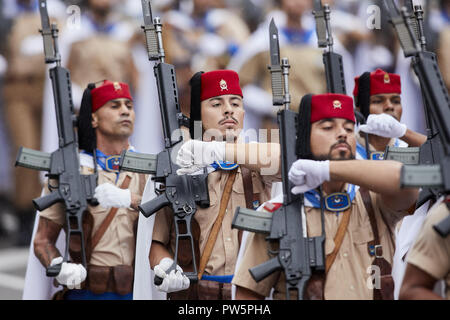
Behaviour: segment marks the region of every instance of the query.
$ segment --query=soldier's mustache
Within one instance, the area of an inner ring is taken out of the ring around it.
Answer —
[[[237,119],[232,116],[230,116],[225,118],[221,120],[220,120],[218,124],[221,125],[226,121],[230,120],[230,119],[236,122],[237,125],[240,122]]]
[[[337,146],[343,144],[347,146],[350,151],[352,150],[350,145],[344,140],[340,140],[334,144],[330,147],[330,154],[332,150]]]

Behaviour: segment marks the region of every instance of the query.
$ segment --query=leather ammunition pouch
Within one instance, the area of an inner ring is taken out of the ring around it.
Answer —
[[[102,294],[106,292],[111,292],[123,295],[131,293],[133,289],[134,269],[132,266],[126,265],[121,265],[110,267],[88,265],[87,276],[85,283],[84,289],[91,291],[96,294]]]
[[[198,282],[193,284],[186,290],[170,293],[168,295],[169,300],[231,300],[231,283],[220,283],[215,281],[203,280],[199,280]]]

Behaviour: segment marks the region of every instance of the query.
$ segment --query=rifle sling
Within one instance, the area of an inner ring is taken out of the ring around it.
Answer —
[[[199,266],[198,279],[201,279],[205,270],[207,262],[208,262],[210,257],[218,235],[228,204],[232,190],[232,187],[236,178],[237,170],[235,169],[229,173],[220,203],[219,213],[215,221],[206,243],[205,248],[201,256]]]
[[[347,230],[347,228],[349,224],[351,211],[352,211],[352,207],[349,208],[343,212],[343,217],[340,223],[334,239],[335,246],[333,251],[326,257],[326,268],[325,273],[327,274],[334,262],[336,258],[341,246]]]
[[[392,269],[391,264],[382,256],[383,252],[380,240],[379,233],[374,210],[372,205],[369,190],[360,187],[360,193],[362,197],[366,210],[368,214],[371,226],[374,236],[374,240],[368,243],[368,250],[370,255],[372,253],[376,256],[371,264],[380,268],[380,279],[381,283],[379,288],[374,287],[373,292],[373,300],[393,300],[394,285],[392,275],[391,277]],[[390,230],[383,216],[383,221],[388,229]],[[370,249],[373,245],[373,251]],[[391,237],[391,241],[393,241],[392,236]]]
[[[253,187],[252,172],[249,168],[241,167],[241,171],[243,184],[245,200],[247,209],[254,209],[253,202],[254,198]],[[239,245],[241,244],[242,237],[243,231],[239,229],[238,233]]]
[[[380,247],[376,247],[380,245],[380,241],[378,228],[377,224],[373,207],[371,201],[370,194],[368,190],[363,188],[360,188],[360,193],[367,212],[369,217],[369,219],[374,236],[374,240],[368,243],[369,246],[375,246],[375,251],[379,248],[380,248],[380,250],[379,254],[375,252],[375,256],[376,255],[382,256],[382,251],[381,247]],[[370,247],[369,249],[369,254],[370,252]]]
[[[91,246],[92,250],[95,248],[105,233],[115,216],[118,210],[118,208],[114,207],[115,208],[111,208],[106,218],[105,218],[95,234],[93,235],[92,240],[92,244]],[[127,175],[124,180],[121,186],[119,187],[122,189],[127,189],[129,186],[131,180],[130,176]]]

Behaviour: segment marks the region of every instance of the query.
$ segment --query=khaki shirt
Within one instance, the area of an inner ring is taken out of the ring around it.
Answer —
[[[205,274],[214,275],[232,275],[235,269],[235,265],[239,249],[238,229],[231,229],[231,224],[233,219],[236,207],[246,207],[243,183],[240,167],[232,188],[232,191],[225,215],[215,244],[211,255],[205,269]],[[208,175],[208,187],[210,199],[210,207],[206,208],[197,207],[195,218],[199,225],[201,232],[199,242],[200,252],[203,252],[208,238],[215,221],[219,213],[220,202],[227,179],[229,175],[227,171],[222,170],[218,170]],[[173,225],[173,213],[169,210],[161,210],[156,213],[153,235],[153,241],[158,241],[168,247],[172,254],[175,252],[175,235]],[[259,194],[261,203],[270,199],[271,184],[272,180],[266,176],[264,179],[259,175],[252,171],[253,190],[254,194]]]
[[[449,210],[444,202],[430,211],[426,218],[423,226],[412,248],[407,256],[407,262],[414,265],[427,273],[437,280],[444,279],[446,282],[446,296],[449,301],[450,299],[450,235],[443,239],[433,228],[433,226],[449,216]]]
[[[368,215],[359,191],[358,191],[353,201],[349,224],[340,249],[335,260],[328,273],[325,284],[324,295],[326,300],[345,299],[353,300],[360,299],[369,300],[373,298],[373,289],[368,288],[367,283],[373,273],[369,268],[372,264],[374,257],[368,254],[368,243],[374,239]],[[250,233],[247,239],[246,247],[242,262],[232,281],[235,285],[244,287],[264,296],[268,296],[272,288],[274,288],[274,299],[285,299],[286,295],[285,275],[283,271],[278,271],[258,283],[255,282],[247,270],[274,257],[268,253],[268,244],[265,240],[266,234]],[[394,245],[391,237],[394,224],[406,212],[396,212],[387,208],[381,203],[379,195],[370,192],[372,202],[379,231],[380,241],[383,248],[383,257],[391,264],[394,251]],[[333,240],[335,236],[343,215],[325,210],[325,231],[326,235],[325,248],[325,255],[329,254],[334,250],[335,244]],[[320,236],[322,232],[321,227],[321,210],[317,208],[305,207],[308,237]],[[382,214],[390,228],[383,222]]]
[[[110,225],[92,252],[90,262],[91,265],[102,266],[133,265],[135,254],[135,223],[138,217],[138,212],[130,208],[119,208],[115,216]],[[121,172],[116,184],[116,174],[112,172],[108,172],[103,170],[98,170],[98,185],[105,183],[110,183],[120,188],[126,176],[130,176],[131,180],[128,188],[133,193],[142,195],[147,176],[128,172]],[[40,216],[44,217],[62,226],[65,224],[65,214],[63,204],[58,203],[45,210],[40,212]],[[96,233],[103,221],[111,210],[99,206],[89,206],[87,210],[92,214],[94,222],[92,235]],[[88,174],[93,173],[93,169],[81,166],[81,174]],[[50,192],[45,187],[45,194]]]

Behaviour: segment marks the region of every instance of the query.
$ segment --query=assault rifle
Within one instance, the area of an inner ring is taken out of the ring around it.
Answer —
[[[190,280],[196,282],[198,278],[191,224],[192,219],[197,209],[197,205],[203,208],[209,206],[209,197],[207,181],[207,173],[196,175],[177,175],[176,171],[179,167],[172,161],[172,153],[175,148],[181,146],[184,138],[180,135],[180,125],[189,126],[188,120],[181,112],[179,103],[175,69],[173,65],[164,62],[165,55],[162,43],[162,25],[159,17],[152,18],[151,4],[149,0],[141,0],[143,9],[144,23],[143,29],[145,34],[149,61],[155,61],[154,70],[158,91],[165,145],[165,149],[156,155],[143,154],[125,151],[121,158],[120,169],[128,171],[155,175],[151,178],[156,182],[162,183],[165,187],[156,198],[140,205],[139,210],[147,218],[159,210],[168,206],[173,210],[176,238],[174,262],[167,272],[174,270],[178,261],[179,240],[190,241],[193,264],[193,271],[184,273]],[[160,285],[163,279],[155,276],[155,284]]]
[[[276,257],[262,264],[249,269],[250,274],[257,283],[277,270],[283,270],[286,278],[286,297],[289,301],[291,292],[296,292],[299,300],[303,299],[306,285],[312,274],[312,269],[324,270],[324,244],[325,238],[324,234],[318,237],[306,237],[306,219],[304,219],[304,194],[295,195],[291,193],[293,185],[289,180],[288,173],[291,166],[297,159],[296,146],[296,137],[298,113],[289,110],[290,100],[288,78],[290,65],[287,58],[283,58],[280,65],[280,55],[278,31],[272,19],[269,27],[271,64],[269,67],[272,79],[273,104],[285,107],[278,112],[277,116],[280,132],[282,181],[284,197],[282,206],[271,214],[237,207],[232,224],[233,228],[255,232],[268,233],[266,240],[270,242],[279,244],[279,249],[276,253]]]
[[[412,57],[412,66],[420,82],[425,101],[424,105],[430,118],[428,125],[435,125],[439,133],[440,141],[438,145],[440,159],[433,159],[434,164],[422,165],[404,165],[402,169],[401,183],[402,187],[425,187],[437,189],[440,195],[444,195],[448,197],[450,193],[450,101],[448,93],[437,64],[436,56],[429,52],[424,51],[424,43],[422,40],[422,48],[413,31],[411,24],[411,15],[405,6],[400,11],[393,0],[385,0],[385,5],[388,10],[392,24],[397,34],[404,53],[405,57]],[[445,238],[450,232],[450,216],[446,219],[434,226],[436,231]],[[420,9],[418,6],[416,14],[420,15]],[[447,201],[447,206],[450,211],[450,202]],[[431,146],[435,148],[436,144]]]
[[[45,59],[46,64],[57,63],[49,72],[52,83],[56,114],[59,142],[59,148],[51,154],[21,147],[18,154],[15,165],[37,170],[48,172],[50,194],[33,200],[34,207],[40,211],[44,210],[57,202],[63,202],[66,210],[67,235],[64,261],[67,262],[69,258],[69,245],[71,237],[79,237],[81,245],[81,256],[82,264],[86,267],[85,247],[82,226],[83,216],[88,207],[88,203],[92,205],[97,205],[98,201],[94,197],[95,188],[97,184],[97,175],[80,175],[80,166],[78,144],[75,129],[77,120],[74,110],[71,87],[70,75],[69,71],[61,66],[61,59],[57,44],[58,30],[56,24],[50,25],[46,0],[39,0],[39,6],[42,25],[41,32],[43,36]],[[46,268],[46,276],[57,276],[61,268],[61,264]],[[57,180],[57,186],[50,185],[50,179]]]

